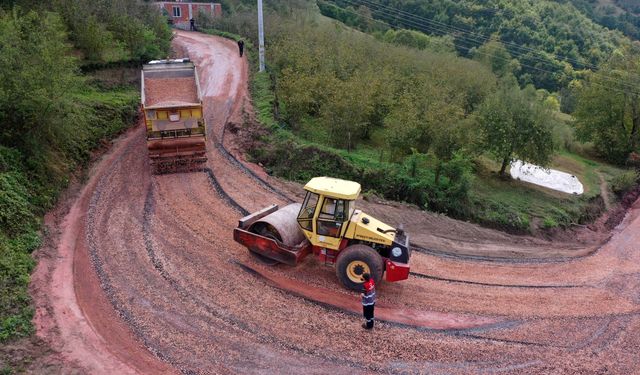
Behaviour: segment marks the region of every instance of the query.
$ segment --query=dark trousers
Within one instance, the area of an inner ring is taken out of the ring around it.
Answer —
[[[243,55],[243,47],[239,47],[239,54],[241,58]]]
[[[366,321],[366,325],[367,329],[369,329],[373,328],[374,324],[374,310],[375,304],[371,305],[363,305],[363,314]]]

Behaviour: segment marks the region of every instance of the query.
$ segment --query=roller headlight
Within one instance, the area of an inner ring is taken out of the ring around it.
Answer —
[[[402,254],[402,249],[398,247],[394,247],[391,252],[391,253],[394,258],[397,258],[401,256]]]

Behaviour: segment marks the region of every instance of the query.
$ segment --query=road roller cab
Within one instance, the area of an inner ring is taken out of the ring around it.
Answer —
[[[400,229],[396,229],[356,209],[355,202],[361,190],[359,183],[328,177],[317,177],[310,180],[304,188],[307,192],[303,203],[292,204],[280,209],[275,204],[241,219],[234,233],[234,239],[245,246],[254,253],[271,260],[292,265],[299,263],[309,253],[315,254],[322,263],[336,265],[336,273],[341,282],[348,288],[360,291],[363,281],[362,274],[370,273],[377,283],[384,277],[386,281],[400,281],[408,278],[410,253],[408,236]]]

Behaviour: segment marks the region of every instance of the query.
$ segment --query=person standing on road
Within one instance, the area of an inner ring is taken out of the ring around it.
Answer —
[[[369,273],[364,273],[362,276],[365,281],[363,285],[364,291],[361,295],[363,308],[363,314],[366,322],[362,324],[363,329],[371,330],[374,326],[374,311],[376,295],[375,288],[375,282],[371,277]]]
[[[237,45],[238,43],[239,52],[239,56],[241,57],[243,56],[244,42],[243,40],[238,40]]]
[[[190,31],[196,31],[195,24],[195,20],[196,19],[192,18],[190,20]]]

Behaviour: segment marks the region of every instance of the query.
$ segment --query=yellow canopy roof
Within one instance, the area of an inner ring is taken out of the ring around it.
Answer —
[[[352,200],[357,199],[361,189],[360,183],[329,177],[314,177],[304,187],[305,190],[339,199]]]

